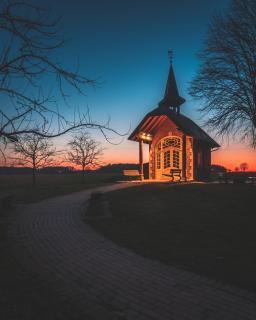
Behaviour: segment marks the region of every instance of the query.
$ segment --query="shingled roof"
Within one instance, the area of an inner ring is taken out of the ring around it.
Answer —
[[[213,140],[208,134],[195,123],[190,119],[180,113],[180,107],[186,100],[179,95],[177,86],[173,69],[172,63],[171,61],[166,87],[164,97],[159,103],[159,107],[155,109],[147,114],[137,127],[128,138],[130,140],[138,141],[138,136],[139,132],[143,132],[148,133],[153,135],[167,117],[176,124],[178,128],[182,130],[185,134],[189,135],[200,141],[202,141],[208,144],[213,148],[216,147],[220,147],[218,143]]]
[[[156,128],[154,124],[161,125],[161,117],[166,116],[177,125],[178,128],[182,130],[185,134],[189,135],[200,141],[202,141],[208,144],[213,148],[221,146],[214,140],[201,128],[197,124],[187,117],[181,114],[179,114],[172,110],[167,108],[158,107],[147,114],[137,127],[131,134],[128,139],[130,140],[137,141],[137,136],[139,132],[143,131],[147,133],[152,133],[153,128]]]

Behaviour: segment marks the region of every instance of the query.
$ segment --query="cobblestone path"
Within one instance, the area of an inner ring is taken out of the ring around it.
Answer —
[[[92,190],[88,190],[77,193],[46,200],[26,206],[11,230],[11,235],[14,245],[14,252],[23,269],[33,277],[40,280],[50,290],[54,290],[63,304],[75,306],[72,319],[151,320],[155,319],[172,320],[256,320],[256,295],[246,291],[222,285],[206,278],[165,265],[159,262],[144,258],[126,249],[119,247],[96,232],[83,221],[85,209],[85,203]],[[97,190],[108,191],[128,186],[124,184],[118,184],[113,186],[98,188]]]

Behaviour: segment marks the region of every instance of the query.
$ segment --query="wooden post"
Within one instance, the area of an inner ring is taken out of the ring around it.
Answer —
[[[152,142],[150,142],[149,145],[149,163],[148,172],[149,170],[148,174],[148,178],[151,179],[152,179],[152,152],[151,148]]]
[[[182,177],[185,182],[186,180],[186,159],[187,161],[186,156],[186,136],[184,133],[182,141]]]
[[[139,158],[140,174],[140,179],[141,181],[144,180],[143,165],[143,140],[140,140],[139,143]]]

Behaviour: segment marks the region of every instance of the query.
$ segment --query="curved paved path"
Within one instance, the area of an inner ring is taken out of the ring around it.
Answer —
[[[85,203],[92,190],[88,190],[78,193],[51,199],[27,206],[12,229],[12,236],[16,242],[15,250],[17,257],[22,265],[31,275],[39,278],[49,288],[53,289],[64,303],[69,303],[75,306],[77,313],[73,319],[94,319],[151,320],[155,319],[194,320],[236,320],[256,319],[256,295],[245,291],[221,285],[215,282],[189,272],[185,272],[158,262],[141,257],[126,249],[121,248],[98,234],[82,221],[85,209]],[[123,184],[97,189],[107,191],[127,186]]]

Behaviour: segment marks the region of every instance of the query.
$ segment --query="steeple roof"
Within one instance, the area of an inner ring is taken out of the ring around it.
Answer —
[[[170,66],[168,78],[165,91],[164,97],[159,103],[159,107],[162,108],[170,108],[170,107],[174,109],[178,108],[179,106],[185,102],[185,99],[180,96],[178,90],[177,86],[173,69],[172,63],[171,62]]]
[[[178,90],[174,74],[172,63],[170,65],[169,74],[166,86],[166,88],[163,100],[161,100],[157,108],[156,108],[147,114],[137,127],[131,134],[128,139],[135,141],[139,141],[139,133],[142,132],[153,135],[154,136],[166,119],[170,120],[181,130],[186,134],[208,145],[212,148],[220,147],[218,143],[211,138],[206,132],[190,119],[180,113],[179,110],[180,105],[184,103],[185,99],[180,96]]]

